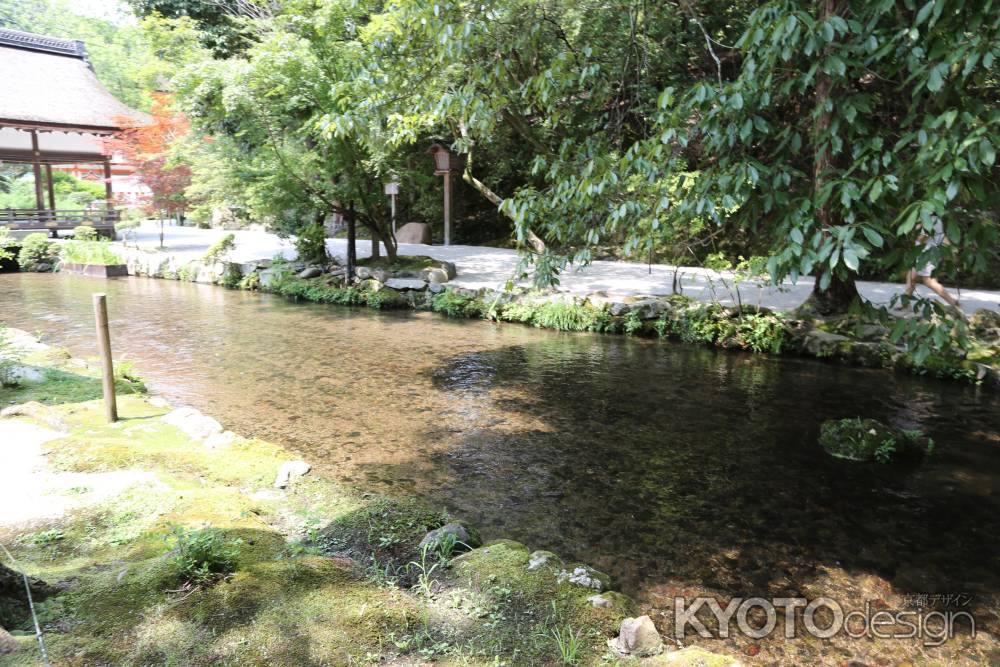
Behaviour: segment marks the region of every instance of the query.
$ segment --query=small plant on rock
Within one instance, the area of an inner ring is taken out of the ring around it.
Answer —
[[[440,565],[440,562],[430,563],[428,557],[431,550],[431,544],[425,544],[421,549],[420,561],[411,561],[407,567],[410,571],[417,574],[416,582],[413,587],[426,597],[431,597],[434,592],[434,586],[437,580],[433,578],[433,575]]]
[[[552,628],[550,632],[555,642],[561,663],[565,665],[574,665],[578,664],[583,643],[582,640],[582,634],[580,630],[574,631],[572,627],[568,626]]]
[[[210,528],[193,530],[174,525],[169,536],[175,543],[171,561],[183,583],[190,586],[198,586],[206,584],[220,577],[235,571],[237,562],[238,548],[242,540],[226,539],[220,531]]]

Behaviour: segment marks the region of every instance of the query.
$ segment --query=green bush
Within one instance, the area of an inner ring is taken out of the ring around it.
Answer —
[[[10,230],[4,226],[0,228],[0,261],[12,259],[15,257],[15,253],[9,248],[15,245],[15,241],[11,235]]]
[[[51,264],[54,260],[52,244],[48,239],[46,234],[40,232],[30,234],[25,237],[18,255],[18,263],[22,270],[33,271],[38,269],[41,264]]]
[[[101,241],[72,241],[63,245],[60,250],[61,261],[66,263],[98,265],[106,266],[123,264],[124,260],[110,248],[107,242]]]
[[[326,248],[326,232],[324,226],[319,223],[312,223],[301,230],[295,241],[295,245],[299,260],[311,264],[326,264],[329,260]]]
[[[80,225],[74,229],[73,235],[73,239],[77,241],[94,241],[98,240],[98,233],[93,227],[85,225]]]
[[[238,548],[242,541],[225,538],[218,530],[210,528],[192,530],[179,526],[173,526],[170,535],[174,542],[171,559],[171,563],[175,569],[179,580],[186,584],[198,585],[207,583],[218,577],[235,571],[237,562]]]
[[[229,252],[235,248],[235,237],[233,233],[228,233],[212,244],[203,257],[203,261],[207,264],[211,264],[224,259]]]
[[[6,324],[0,323],[0,386],[5,387],[12,387],[17,385],[18,381],[15,372],[18,365],[18,353],[16,348],[10,341],[7,335]]]

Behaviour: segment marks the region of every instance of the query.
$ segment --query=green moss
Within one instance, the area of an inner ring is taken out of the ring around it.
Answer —
[[[928,453],[933,450],[933,442],[918,432],[908,431],[893,428],[873,419],[851,418],[847,419],[825,421],[821,426],[819,443],[828,453],[835,457],[855,461],[877,461],[881,463],[901,460]]]
[[[426,268],[439,267],[441,262],[428,256],[410,256],[398,255],[395,262],[390,262],[388,258],[384,257],[374,260],[370,257],[359,259],[356,265],[372,268],[381,268],[391,272],[412,272],[417,273]]]
[[[413,501],[399,501],[388,499],[379,499],[334,519],[327,527],[312,540],[312,545],[327,553],[348,555],[360,562],[377,562],[382,568],[386,568],[398,578],[408,580],[408,573],[404,572],[408,563],[419,558],[419,543],[426,533],[445,524],[449,518],[446,513],[433,511]]]
[[[587,599],[598,593],[593,589],[571,583],[564,574],[575,566],[564,566],[555,559],[529,569],[531,554],[524,545],[510,540],[500,540],[462,555],[454,560],[454,575],[464,587],[478,592],[482,597],[483,612],[496,621],[492,632],[482,634],[471,640],[487,648],[498,643],[511,647],[509,651],[520,658],[520,664],[538,664],[554,661],[558,654],[550,630],[568,627],[581,632],[585,645],[582,658],[586,662],[604,654],[606,638],[614,635],[621,620],[634,610],[629,598],[612,593],[602,593],[612,604],[606,607],[596,607]]]
[[[34,401],[49,405],[76,403],[97,399],[102,396],[102,381],[94,375],[92,371],[82,370],[71,372],[36,363],[28,364],[30,368],[42,374],[43,378],[42,382],[24,382],[13,387],[0,387],[0,404],[4,405]],[[119,395],[137,394],[144,391],[143,383],[119,376],[115,381],[116,391]],[[35,357],[36,361],[41,362],[39,358]]]

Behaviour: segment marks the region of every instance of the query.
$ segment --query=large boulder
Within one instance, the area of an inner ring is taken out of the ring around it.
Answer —
[[[462,544],[469,548],[474,548],[480,545],[480,541],[476,533],[460,523],[452,522],[441,527],[430,531],[424,536],[419,544],[419,549],[423,550],[424,548],[435,549],[445,539],[453,538],[456,544]]]
[[[422,290],[427,287],[427,283],[424,281],[419,279],[399,278],[391,278],[384,282],[387,287],[397,290]]]
[[[395,235],[397,243],[406,244],[430,244],[432,239],[430,226],[424,223],[409,222],[398,228]]]
[[[663,642],[651,619],[644,615],[637,618],[627,618],[622,621],[618,637],[608,640],[608,645],[612,650],[621,655],[628,655],[638,657],[648,657],[660,654],[663,649]]]
[[[311,279],[320,276],[323,272],[321,268],[313,266],[311,266],[304,269],[297,274],[297,278],[302,279]]]
[[[1000,340],[1000,312],[984,308],[976,311],[969,319],[969,326],[978,337],[988,340]]]
[[[30,614],[25,589],[25,580],[23,575],[19,572],[0,564],[0,627],[12,627],[21,623]],[[55,594],[57,590],[42,580],[32,577],[28,577],[28,583],[34,602],[42,601]]]
[[[803,347],[806,352],[817,357],[830,357],[836,355],[842,348],[846,344],[850,344],[851,339],[842,335],[826,332],[819,329],[814,329],[806,333],[803,343]]]
[[[908,458],[916,458],[931,451],[933,447],[933,441],[916,431],[906,431],[889,426],[873,419],[850,418],[822,422],[819,443],[827,453],[834,457],[854,461],[871,461],[886,462]]]

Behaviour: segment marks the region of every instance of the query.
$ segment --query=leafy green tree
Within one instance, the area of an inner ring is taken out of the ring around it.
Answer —
[[[865,263],[874,263],[894,273],[944,256],[973,272],[986,269],[988,254],[996,242],[997,185],[994,156],[1000,139],[994,52],[1000,52],[1000,15],[991,4],[942,1],[919,2],[784,1],[767,3],[753,12],[735,49],[741,64],[732,79],[706,80],[665,91],[660,98],[660,146],[649,142],[636,154],[672,169],[698,168],[692,189],[673,202],[672,215],[686,221],[708,213],[719,225],[763,236],[770,251],[769,271],[775,280],[815,274],[814,305],[822,312],[841,312],[858,297],[853,281]],[[915,242],[919,234],[932,232],[937,217],[944,221],[952,245],[924,252]]]
[[[345,102],[340,95],[342,81],[349,79],[360,53],[356,43],[356,25],[366,17],[366,10],[354,2],[290,3],[283,13],[270,20],[268,29],[261,32],[259,42],[247,50],[245,58],[202,62],[180,77],[180,91],[193,122],[203,131],[215,137],[208,150],[242,181],[244,199],[255,214],[267,216],[279,232],[292,233],[321,224],[331,215],[346,216],[353,201],[356,218],[384,245],[391,260],[395,258],[397,250],[381,185],[387,174],[406,171],[406,162],[396,153],[373,154],[352,131],[330,132],[327,116],[343,112]]]

